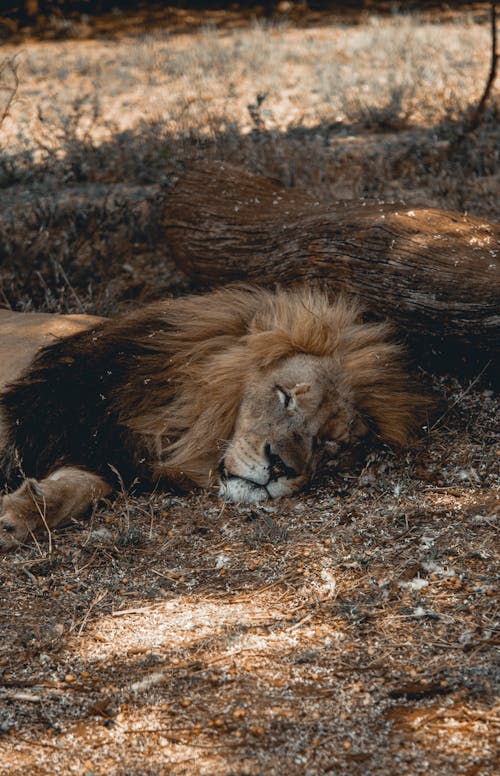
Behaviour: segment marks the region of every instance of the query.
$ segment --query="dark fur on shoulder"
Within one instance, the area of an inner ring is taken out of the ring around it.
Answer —
[[[16,465],[15,451],[19,451],[23,476],[42,477],[61,464],[77,464],[110,478],[110,462],[127,482],[140,473],[141,450],[144,446],[143,439],[119,422],[128,385],[132,404],[136,393],[139,405],[144,399],[137,389],[137,371],[142,367],[147,371],[146,362],[153,368],[155,359],[160,356],[148,342],[149,333],[165,325],[165,321],[152,317],[153,309],[148,309],[148,315],[141,320],[138,316],[116,321],[105,321],[94,329],[76,334],[44,348],[24,375],[9,387],[0,398],[0,408],[8,430],[8,441],[0,465],[8,482],[22,477]],[[142,394],[149,392],[143,379]]]

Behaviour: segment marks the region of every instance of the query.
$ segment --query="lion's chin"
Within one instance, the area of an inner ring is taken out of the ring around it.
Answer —
[[[282,478],[268,482],[265,486],[244,478],[232,476],[220,481],[219,496],[228,501],[239,503],[251,503],[255,504],[268,500],[292,496],[299,490],[304,487],[306,477],[301,477],[294,479]]]
[[[236,477],[231,478],[220,482],[219,495],[223,499],[237,503],[259,503],[269,499],[270,495],[265,487]]]

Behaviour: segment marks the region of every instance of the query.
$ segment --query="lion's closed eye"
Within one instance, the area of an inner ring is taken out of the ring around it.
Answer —
[[[289,407],[292,400],[291,394],[283,388],[277,384],[276,391],[281,405],[285,408]]]
[[[285,388],[280,384],[276,384],[275,388],[281,405],[285,408],[291,410],[303,407],[307,400],[307,396],[310,392],[311,388],[311,384],[308,382],[300,382],[295,384],[294,384],[292,388]]]

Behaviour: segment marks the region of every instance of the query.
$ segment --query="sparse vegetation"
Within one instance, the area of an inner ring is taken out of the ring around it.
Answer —
[[[447,376],[420,375],[443,399],[443,407],[413,449],[401,456],[387,449],[324,471],[307,494],[257,509],[222,504],[213,493],[190,496],[123,493],[82,522],[0,560],[0,774],[42,773],[301,774],[494,774],[498,719],[494,655],[498,636],[496,597],[500,445],[497,397],[477,378],[464,385]],[[105,313],[190,287],[172,263],[158,223],[174,174],[192,157],[221,158],[312,191],[317,198],[376,197],[444,207],[498,219],[499,149],[498,94],[491,93],[478,129],[453,145],[482,90],[489,67],[490,39],[487,6],[457,13],[355,18],[310,15],[312,23],[250,23],[209,25],[197,31],[185,11],[169,17],[169,24],[142,35],[122,24],[127,33],[92,38],[85,21],[67,23],[62,39],[4,44],[0,72],[0,300],[14,309]]]

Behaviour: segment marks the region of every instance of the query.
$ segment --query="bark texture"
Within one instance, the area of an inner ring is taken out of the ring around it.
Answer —
[[[478,351],[491,360],[500,345],[500,226],[479,218],[436,209],[412,208],[402,204],[361,201],[320,202],[295,189],[288,189],[269,179],[221,162],[198,164],[180,175],[167,201],[163,226],[176,263],[199,285],[217,285],[231,281],[244,280],[269,284],[310,280],[357,295],[373,315],[394,319],[402,333],[422,347],[443,345],[448,353],[456,349],[455,358]]]

